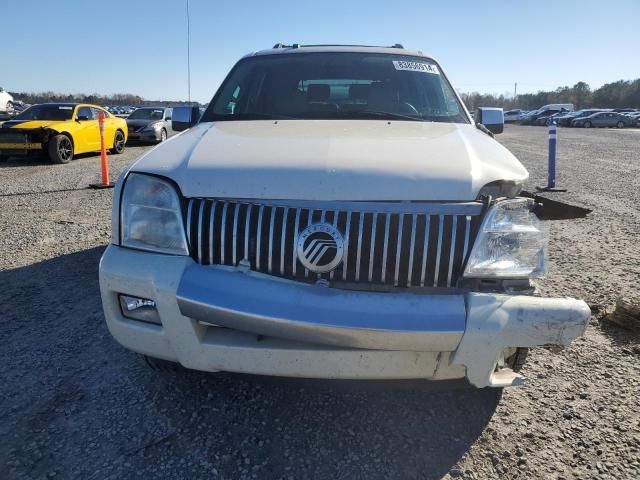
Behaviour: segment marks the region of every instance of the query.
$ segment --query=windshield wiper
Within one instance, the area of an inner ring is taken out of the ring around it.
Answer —
[[[319,117],[328,118],[338,118],[343,117],[367,119],[374,118],[378,119],[399,120],[420,121],[424,121],[424,118],[381,111],[370,111],[350,111],[330,112],[318,114]]]

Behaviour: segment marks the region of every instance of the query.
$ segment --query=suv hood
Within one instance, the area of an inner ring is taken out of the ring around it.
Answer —
[[[174,179],[185,197],[207,197],[249,199],[273,199],[402,201],[406,200],[463,201],[474,200],[483,186],[495,180],[524,181],[528,176],[527,171],[513,155],[496,141],[469,124],[367,120],[269,120],[201,123],[151,150],[134,164],[130,171],[153,173]]]

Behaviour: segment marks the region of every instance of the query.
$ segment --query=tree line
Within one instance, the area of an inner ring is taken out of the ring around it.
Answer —
[[[87,103],[104,106],[113,105],[123,105],[142,106],[146,105],[161,106],[174,106],[190,104],[199,105],[198,102],[175,101],[155,100],[146,100],[142,97],[137,95],[126,93],[120,93],[111,95],[89,94],[63,94],[50,91],[44,92],[9,92],[15,100],[19,100],[29,104],[46,103],[50,102],[59,103]]]
[[[515,97],[507,95],[481,94],[476,92],[470,93],[462,93],[461,97],[469,109],[474,110],[478,107],[501,107],[506,110],[519,108],[526,110],[536,109],[545,104],[558,103],[573,103],[576,109],[585,108],[640,108],[640,79],[630,81],[622,80],[606,84],[594,90],[585,82],[578,82],[572,87],[559,87],[552,91],[539,91],[535,93],[521,94]]]

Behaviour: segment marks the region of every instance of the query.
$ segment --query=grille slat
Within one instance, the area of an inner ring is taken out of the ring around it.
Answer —
[[[412,204],[404,211],[402,205],[382,204],[381,211],[374,211],[375,204],[368,204],[368,210],[360,210],[356,202],[350,202],[351,208],[338,208],[326,206],[306,207],[302,204],[266,203],[198,198],[189,200],[186,210],[186,229],[192,257],[202,265],[219,264],[234,266],[244,259],[252,270],[288,278],[310,281],[320,278],[329,278],[354,283],[362,282],[400,287],[435,287],[442,288],[455,286],[474,241],[481,218],[481,205],[474,209],[465,204],[456,210],[455,204],[447,204],[438,212],[438,205],[427,205],[423,213]],[[327,275],[316,275],[304,267],[298,259],[297,244],[301,231],[311,224],[319,222],[331,224],[341,232],[345,241],[343,262]]]
[[[436,255],[435,259],[436,259],[434,274],[434,279],[433,286],[436,287],[438,286],[439,274],[441,255],[442,242],[443,238],[444,220],[444,216],[439,215],[438,228],[438,235]]]
[[[247,208],[245,219],[245,227],[244,250],[244,257],[249,263],[250,268],[251,266],[251,258],[249,249],[250,243],[250,226],[251,226],[250,222],[252,209],[253,205],[249,204]]]
[[[198,220],[198,238],[197,243],[198,255],[198,259],[199,263],[202,263],[202,259],[203,239],[202,240],[203,232],[202,226],[203,224],[203,216],[204,212],[205,202],[201,202],[199,207]]]
[[[221,225],[221,232],[220,253],[221,263],[225,265],[225,245],[227,213],[230,203],[224,203],[222,212]]]
[[[457,224],[457,216],[453,216],[452,221],[453,219],[452,230],[451,243],[452,247],[450,249],[450,256],[448,268],[447,283],[447,287],[451,286],[453,267],[454,261],[454,257],[456,250],[454,247],[456,242]]]
[[[285,207],[283,215],[282,228],[280,244],[281,244],[280,257],[280,275],[285,276],[285,254],[286,236],[287,220],[288,216],[289,208]]]

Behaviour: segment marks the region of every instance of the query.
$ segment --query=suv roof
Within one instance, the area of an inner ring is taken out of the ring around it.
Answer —
[[[356,45],[301,45],[299,44],[285,45],[281,43],[276,43],[273,48],[254,52],[247,55],[245,57],[260,55],[273,55],[277,54],[327,52],[343,52],[366,53],[380,53],[400,55],[418,56],[432,58],[421,51],[405,49],[401,44],[396,44],[392,46],[378,46]]]

